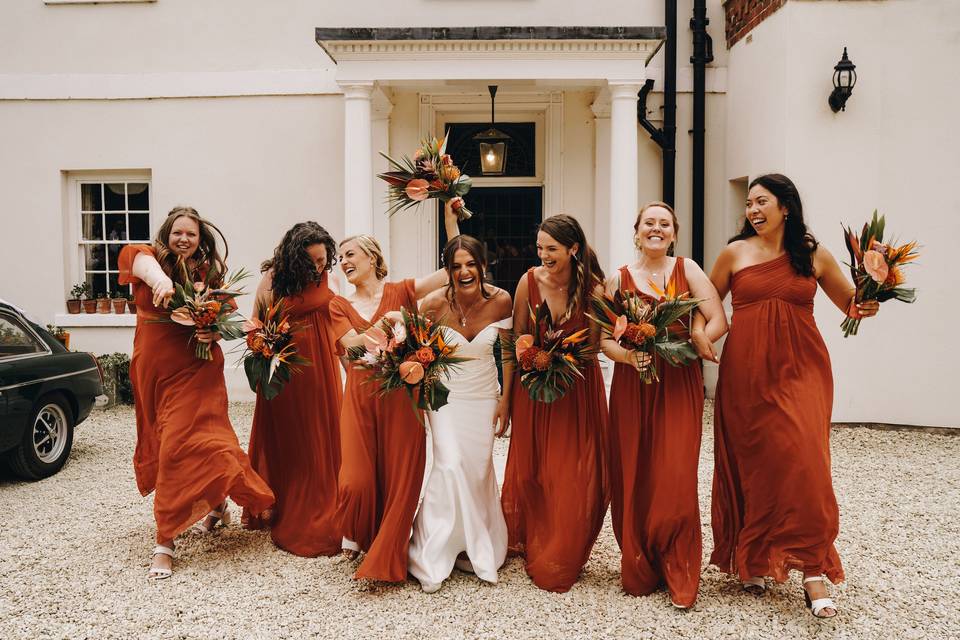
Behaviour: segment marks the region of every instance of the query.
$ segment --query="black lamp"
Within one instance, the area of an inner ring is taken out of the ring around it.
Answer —
[[[479,145],[481,174],[485,176],[503,175],[505,171],[505,166],[507,150],[507,142],[511,139],[508,135],[494,128],[495,118],[495,97],[497,90],[497,85],[489,85],[488,89],[491,97],[491,119],[490,128],[473,136],[473,138]]]
[[[853,88],[856,83],[857,77],[855,69],[856,67],[848,57],[847,50],[845,46],[840,60],[834,68],[833,81],[834,88],[829,98],[828,102],[833,112],[844,110],[846,102],[852,93]]]

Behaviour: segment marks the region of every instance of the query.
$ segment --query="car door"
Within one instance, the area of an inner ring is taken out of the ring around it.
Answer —
[[[52,351],[18,316],[5,310],[0,310],[0,452],[18,444],[23,426],[28,419],[39,385],[28,384],[40,377],[43,368],[43,362]]]

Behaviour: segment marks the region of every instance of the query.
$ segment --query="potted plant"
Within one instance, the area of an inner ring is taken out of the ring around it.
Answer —
[[[65,348],[69,350],[70,338],[70,334],[64,328],[51,324],[47,324],[46,326],[49,333],[62,344]]]
[[[100,314],[109,314],[111,311],[111,301],[106,292],[103,292],[97,295],[97,299],[96,312]]]
[[[82,306],[85,313],[92,314],[97,312],[97,299],[93,296],[88,283],[84,283],[86,286],[86,290],[83,295]]]
[[[79,314],[81,310],[81,299],[89,292],[89,284],[84,281],[73,285],[70,292],[71,297],[66,301],[68,313],[73,314]]]
[[[113,293],[111,301],[114,314],[121,314],[125,313],[127,301],[126,296],[126,291],[118,290]]]
[[[126,294],[128,312],[132,314],[136,314],[137,309],[137,305],[132,292],[128,291]]]

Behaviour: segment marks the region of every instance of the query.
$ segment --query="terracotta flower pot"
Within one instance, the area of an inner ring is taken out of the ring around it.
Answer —
[[[82,302],[82,306],[85,313],[92,314],[97,312],[97,299],[84,299]]]
[[[126,303],[127,302],[125,298],[113,298],[112,301],[112,306],[114,314],[121,314],[125,313]]]
[[[98,298],[97,301],[96,311],[100,314],[109,314],[111,311],[111,300],[108,298]]]
[[[54,336],[68,351],[70,344],[70,332],[64,332],[61,334],[55,334]]]
[[[136,314],[137,310],[137,305],[135,301],[131,300],[127,300],[127,304],[128,312],[132,314]]]
[[[68,314],[79,314],[81,310],[81,301],[78,299],[70,299],[66,301],[67,308]]]

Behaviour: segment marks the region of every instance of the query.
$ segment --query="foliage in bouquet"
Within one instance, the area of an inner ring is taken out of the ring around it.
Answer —
[[[381,155],[390,163],[393,170],[377,175],[389,184],[387,214],[391,215],[430,198],[435,198],[445,202],[457,197],[463,197],[471,188],[472,182],[470,177],[462,173],[445,151],[448,136],[439,141],[435,138],[422,141],[412,160],[404,155],[399,162],[381,151]],[[460,206],[457,211],[460,222],[472,217],[472,212],[464,206]]]
[[[907,264],[915,260],[919,255],[916,242],[909,242],[898,247],[893,244],[884,244],[883,237],[885,226],[885,216],[878,216],[876,209],[870,222],[864,224],[859,237],[853,231],[851,227],[844,227],[844,239],[850,258],[848,265],[856,290],[855,299],[856,303],[872,300],[883,302],[893,299],[908,303],[915,302],[917,290],[900,286],[906,281],[902,269]],[[845,337],[857,334],[861,318],[847,317],[841,325]]]
[[[563,330],[555,327],[548,305],[543,303],[534,308],[528,305],[530,333],[514,335],[505,346],[503,352],[504,357],[512,361],[519,372],[521,384],[525,387],[533,400],[549,403],[562,398],[576,381],[584,378],[583,370],[595,352],[589,341],[589,329],[585,328],[569,334]]]
[[[244,293],[240,283],[251,275],[244,268],[232,272],[221,282],[213,280],[214,274],[208,271],[201,281],[195,281],[191,278],[185,261],[179,260],[178,267],[182,270],[184,284],[175,283],[175,291],[170,304],[171,311],[170,320],[178,324],[220,333],[225,339],[235,339],[243,336],[242,319],[236,312],[237,306],[234,299]],[[196,341],[195,354],[198,359],[213,360],[211,344],[200,342],[192,334],[190,341]]]
[[[449,390],[443,383],[443,378],[459,364],[470,359],[456,355],[457,346],[445,343],[441,325],[418,313],[412,313],[401,307],[401,321],[391,321],[385,318],[364,333],[365,346],[350,347],[347,357],[358,366],[373,371],[370,380],[379,382],[381,395],[386,394],[396,389],[404,389],[418,409],[435,411],[447,404]]]
[[[602,331],[623,347],[653,356],[658,355],[673,366],[682,366],[697,358],[697,353],[688,340],[671,333],[670,326],[682,318],[689,317],[702,300],[690,297],[688,292],[677,295],[675,285],[671,280],[662,289],[650,280],[649,285],[661,299],[650,304],[638,293],[619,289],[611,296],[605,292],[594,292],[591,296],[591,318],[600,326]],[[660,379],[653,358],[641,376],[646,384]]]
[[[279,298],[275,303],[261,308],[259,316],[243,322],[242,328],[246,335],[242,358],[244,370],[251,390],[262,395],[268,401],[278,396],[293,374],[297,373],[300,367],[312,365],[309,360],[299,355],[293,340],[294,334],[304,329],[301,325],[291,322],[284,309],[285,303],[283,298]]]

